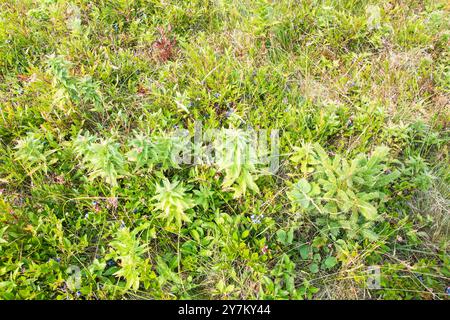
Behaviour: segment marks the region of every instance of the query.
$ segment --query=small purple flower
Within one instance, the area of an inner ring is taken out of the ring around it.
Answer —
[[[450,287],[448,287],[445,289],[445,293],[449,296],[450,296]]]
[[[94,208],[95,213],[96,212],[100,212],[101,210],[101,208],[98,202],[97,201],[93,201],[92,204]]]
[[[218,98],[222,95],[219,93],[215,93],[214,96],[216,98]]]
[[[108,198],[107,203],[108,207],[111,209],[112,209],[116,210],[118,206],[118,198],[116,197],[110,197],[112,198]]]
[[[117,265],[115,261],[112,259],[111,259],[106,262],[106,263],[108,267],[112,267]]]
[[[77,297],[80,297],[81,296],[81,292],[79,291],[77,291],[76,294]]]
[[[263,255],[265,255],[269,250],[268,246],[266,244],[261,250]]]
[[[229,118],[234,112],[234,111],[231,107],[230,110],[229,108],[225,114],[226,118]]]

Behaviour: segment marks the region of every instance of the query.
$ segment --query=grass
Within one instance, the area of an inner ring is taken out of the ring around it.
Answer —
[[[449,7],[445,0],[414,1],[360,0],[257,1],[57,0],[27,1],[1,0],[0,13],[0,299],[448,299],[449,269],[448,244],[449,184]],[[188,150],[201,156],[190,162]],[[370,267],[379,270],[379,277],[372,278]],[[252,143],[257,132],[260,143]]]

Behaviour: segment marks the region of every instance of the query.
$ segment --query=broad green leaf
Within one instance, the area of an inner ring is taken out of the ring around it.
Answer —
[[[325,259],[324,264],[327,269],[331,269],[332,268],[337,264],[337,260],[336,257],[332,256],[330,256]]]
[[[315,273],[319,272],[319,268],[318,264],[314,263],[309,266],[309,270],[313,273]]]
[[[310,255],[311,249],[309,245],[302,245],[299,249],[300,254],[303,260],[304,258],[304,260],[308,259],[309,255]]]
[[[286,231],[280,229],[276,232],[277,238],[278,241],[284,244],[285,243],[286,243],[287,234]]]

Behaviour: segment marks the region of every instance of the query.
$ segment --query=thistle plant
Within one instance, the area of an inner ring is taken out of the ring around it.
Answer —
[[[325,151],[317,144],[311,145],[305,144],[302,148],[298,148],[296,154],[290,159],[295,163],[299,163],[303,172],[311,174],[309,181],[304,177],[292,185],[290,190],[287,194],[294,208],[309,216],[317,217],[317,224],[323,226],[333,237],[337,236],[341,229],[345,229],[348,237],[353,238],[359,235],[372,240],[376,240],[376,234],[372,231],[373,223],[381,219],[376,206],[386,201],[386,196],[383,192],[384,187],[399,177],[399,171],[388,172],[387,160],[389,149],[385,147],[377,147],[370,157],[360,154],[350,161],[336,154],[332,160]]]
[[[119,150],[120,144],[110,138],[104,139],[97,139],[97,137],[89,135],[79,135],[73,144],[75,153],[77,154],[77,157],[81,159],[81,164],[89,173],[89,177],[92,181],[98,177],[105,179],[103,180],[113,186],[117,186],[117,180],[121,174],[125,174],[124,165],[124,159]]]
[[[150,137],[140,133],[136,133],[134,138],[129,143],[130,150],[127,153],[128,160],[136,164],[135,170],[138,170],[147,167],[151,170],[154,166],[159,164],[164,171],[170,168],[179,168],[179,161],[177,157],[180,152],[184,149],[184,145],[179,137],[166,137],[162,136]]]
[[[249,133],[241,129],[223,129],[214,141],[214,145],[216,157],[216,161],[219,171],[226,173],[222,185],[223,189],[230,189],[234,191],[234,197],[237,198],[246,193],[247,188],[256,192],[259,190],[256,184],[253,175],[257,173],[256,164],[257,155],[254,144]]]
[[[170,226],[173,222],[179,229],[184,222],[189,222],[191,221],[186,212],[189,209],[195,205],[194,200],[187,194],[187,190],[183,185],[183,184],[177,181],[171,182],[166,177],[162,181],[162,185],[156,184],[156,194],[152,199],[154,202],[154,206],[160,213],[158,217],[166,221],[166,226]]]
[[[126,281],[126,289],[138,290],[140,282],[141,273],[146,269],[147,260],[144,260],[143,256],[148,250],[147,244],[141,244],[138,237],[138,233],[147,225],[144,225],[131,231],[126,227],[120,228],[117,232],[115,239],[110,244],[112,248],[112,252],[106,257],[119,261],[120,269],[113,274],[117,277],[123,277]]]
[[[130,150],[126,154],[129,161],[136,163],[135,170],[138,170],[146,166],[152,167],[158,157],[158,155],[155,149],[155,145],[150,138],[139,132],[129,143]]]
[[[47,157],[52,151],[46,152],[44,143],[36,133],[29,132],[26,137],[17,141],[15,154],[15,158],[20,161],[29,174],[30,174],[42,168],[46,173],[47,169]]]
[[[96,82],[89,76],[78,78],[71,75],[69,69],[72,64],[61,56],[50,55],[47,61],[48,68],[53,77],[53,84],[57,89],[54,98],[54,103],[62,107],[68,102],[71,102],[75,104],[80,104],[80,103],[93,105],[93,110],[98,111],[102,111],[103,102],[98,83]]]

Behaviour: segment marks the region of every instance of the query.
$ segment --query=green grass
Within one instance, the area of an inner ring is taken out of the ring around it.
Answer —
[[[448,249],[449,189],[450,20],[448,3],[443,0],[375,1],[355,0],[259,1],[55,0],[0,0],[0,299],[449,299],[446,291],[450,278]],[[250,161],[259,151],[251,145],[251,130],[278,131],[278,171],[268,171],[265,164]],[[186,163],[178,157],[191,147],[203,154],[209,150],[217,162]],[[369,266],[380,268],[379,287],[368,287]],[[200,122],[207,141],[195,143],[196,127]],[[187,135],[174,137],[182,128]]]

